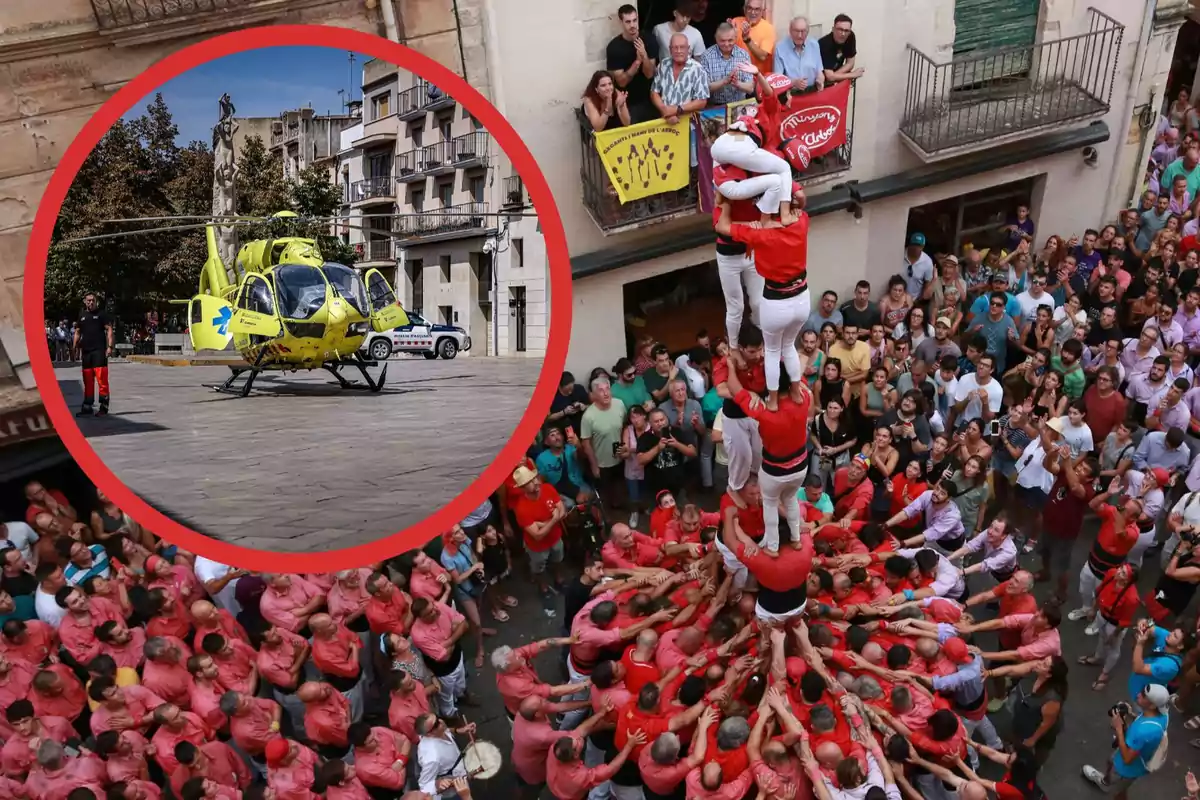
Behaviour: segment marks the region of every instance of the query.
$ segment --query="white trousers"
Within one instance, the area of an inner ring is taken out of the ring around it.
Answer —
[[[782,505],[790,530],[790,537],[793,542],[800,542],[801,534],[800,527],[801,515],[798,497],[807,474],[807,467],[797,472],[784,476],[775,476],[761,470],[759,474],[759,484],[762,492],[765,532],[762,542],[762,549],[778,553],[779,545],[779,510]]]
[[[723,291],[726,308],[725,320],[729,345],[733,350],[738,347],[740,329],[743,323],[745,309],[748,304],[752,323],[759,325],[759,310],[764,282],[762,277],[756,271],[753,257],[747,253],[732,255],[717,253],[716,258],[720,283]]]
[[[441,716],[446,717],[452,717],[458,715],[457,700],[467,692],[467,677],[464,657],[460,657],[460,660],[454,671],[443,677],[438,677],[440,687],[438,695],[438,703]]]
[[[761,463],[761,454],[762,446],[757,422],[749,417],[737,418],[725,417],[723,432],[723,443],[729,462],[727,469],[728,475],[728,488],[739,492],[745,485],[751,473],[759,470]]]
[[[726,573],[731,576],[733,589],[739,591],[743,590],[747,584],[749,576],[749,570],[724,543],[718,535],[714,542],[723,559],[723,563]]]
[[[1081,607],[1089,610],[1093,607],[1102,578],[1097,578],[1087,562],[1085,562],[1079,576],[1079,590],[1081,601]]]
[[[739,191],[730,184],[736,185],[758,180],[754,187],[745,190],[749,192],[760,185],[769,187],[764,190],[756,205],[762,213],[778,214],[781,202],[790,198],[792,181],[791,167],[784,159],[760,148],[749,136],[726,133],[718,137],[711,146],[710,152],[716,164],[737,166],[752,175],[745,181],[724,182],[720,188],[721,194],[730,199],[749,199],[757,194],[748,194],[743,197],[733,197],[725,190]]]
[[[756,206],[764,213],[776,213],[770,210],[772,206],[777,210],[781,200],[789,195],[781,190],[780,176],[773,173],[752,176],[744,180],[736,181],[726,181],[715,188],[719,194],[732,201],[751,200],[756,199]],[[790,177],[786,186],[790,187]]]
[[[804,604],[785,613],[777,613],[766,611],[761,605],[756,602],[755,612],[758,619],[769,624],[785,624],[790,620],[804,613],[805,609]]]
[[[778,391],[780,380],[780,362],[782,361],[791,381],[800,381],[804,379],[796,343],[804,324],[809,318],[811,307],[810,293],[806,290],[797,296],[785,299],[762,299],[759,313],[764,341],[765,357],[764,366],[768,391]]]

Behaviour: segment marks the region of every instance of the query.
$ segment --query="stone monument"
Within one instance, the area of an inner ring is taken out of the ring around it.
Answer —
[[[230,217],[235,214],[237,169],[234,150],[233,138],[238,126],[233,117],[235,109],[228,94],[223,94],[219,101],[219,118],[212,130],[213,135],[214,175],[212,213],[215,218]],[[237,277],[234,269],[238,248],[235,226],[217,226],[217,244],[219,253],[231,282],[237,282]]]

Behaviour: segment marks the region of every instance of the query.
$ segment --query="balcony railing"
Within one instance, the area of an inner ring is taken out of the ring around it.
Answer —
[[[522,178],[518,175],[514,175],[504,178],[503,189],[504,194],[503,199],[503,203],[505,207],[519,207],[524,205],[526,201],[526,196]]]
[[[220,12],[233,8],[250,5],[254,0],[92,0],[92,5],[100,30],[109,30],[129,26],[180,18],[207,13]]]
[[[428,111],[435,111],[454,107],[456,102],[453,97],[448,94],[438,87],[422,81],[419,85],[421,92],[421,99],[422,107]]]
[[[451,140],[451,157],[454,167],[463,169],[482,166],[486,166],[488,162],[490,135],[485,131],[475,131],[470,133],[458,136]]]
[[[394,260],[394,246],[392,238],[384,239],[371,239],[366,242],[362,252],[362,260],[369,262],[389,261]]]
[[[441,234],[479,230],[486,228],[486,204],[481,202],[471,202],[423,212],[419,214],[401,216],[397,217],[394,232],[407,239]]]
[[[379,199],[394,198],[396,195],[395,182],[391,176],[381,176],[357,181],[350,186],[349,202],[353,203]]]
[[[421,116],[426,112],[423,103],[425,98],[424,87],[420,85],[399,92],[397,96],[397,116],[400,121],[411,121]]]
[[[904,115],[899,128],[904,138],[924,158],[932,160],[1026,136],[1048,129],[1100,117],[1109,111],[1124,28],[1121,23],[1093,8],[1088,10],[1087,32],[1052,41],[964,54],[938,65],[928,56],[909,45],[908,80]]]
[[[299,123],[293,123],[288,125],[282,130],[278,132],[273,132],[271,138],[271,146],[278,146],[298,139],[300,134],[300,127]]]

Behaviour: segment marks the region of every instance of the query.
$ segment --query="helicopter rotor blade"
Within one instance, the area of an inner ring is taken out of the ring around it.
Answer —
[[[249,215],[213,215],[185,215],[163,216],[129,218],[102,220],[95,224],[121,224],[148,221],[175,221],[198,220],[225,220],[248,221],[267,221],[268,217]]]
[[[65,239],[55,244],[60,245],[75,243],[166,232],[196,230],[207,228],[211,223],[165,226],[140,230],[123,231],[105,234],[97,234],[88,236]],[[262,220],[240,221],[235,220],[217,227],[237,227],[262,224]]]

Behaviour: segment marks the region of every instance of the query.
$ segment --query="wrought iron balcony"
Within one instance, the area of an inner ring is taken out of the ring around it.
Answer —
[[[1125,26],[1094,8],[1088,10],[1086,32],[1052,41],[956,55],[948,63],[936,64],[930,57],[910,46],[905,108],[899,131],[907,144],[926,161],[934,161],[1038,134],[1049,129],[1085,123],[1108,113]]]
[[[380,176],[354,182],[350,188],[349,202],[353,204],[394,199],[396,195],[395,182],[391,176]]]
[[[466,234],[482,231],[487,227],[486,204],[481,202],[470,202],[422,212],[418,214],[399,216],[396,220],[395,232],[406,240],[442,234],[459,233]]]
[[[399,92],[397,96],[397,116],[400,121],[412,121],[421,117],[425,114],[424,102],[425,98],[425,88],[421,84]]]
[[[421,101],[423,109],[427,111],[436,111],[454,107],[456,103],[453,97],[448,94],[438,87],[426,82],[422,82],[418,85],[421,90]]]
[[[277,132],[273,131],[271,137],[271,146],[274,147],[282,145],[298,139],[300,134],[300,126],[298,122],[289,124],[281,130]]]
[[[90,0],[100,30],[111,30],[129,26],[190,17],[253,5],[257,0]]]
[[[397,179],[403,183],[425,178],[426,176],[448,174],[456,170],[486,165],[488,137],[486,133],[476,132],[448,140],[439,142],[410,150],[398,155],[396,159]]]
[[[526,195],[522,180],[519,175],[513,175],[504,178],[503,191],[504,192],[503,201],[504,207],[508,208],[525,206],[526,200]]]
[[[488,162],[490,135],[485,131],[476,131],[458,136],[451,140],[450,156],[454,167],[461,169],[486,166]]]
[[[371,239],[366,242],[363,251],[361,260],[365,262],[373,262],[390,261],[395,260],[393,239],[388,238],[382,239]]]

